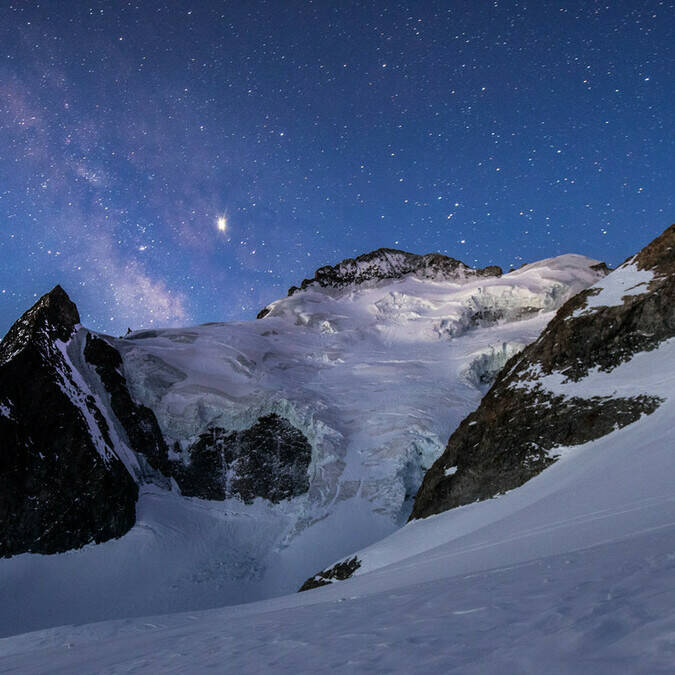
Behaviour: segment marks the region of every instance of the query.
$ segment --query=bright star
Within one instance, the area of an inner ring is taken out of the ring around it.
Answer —
[[[217,220],[217,227],[218,231],[223,232],[225,232],[227,227],[227,221],[226,217],[222,216],[219,216]]]

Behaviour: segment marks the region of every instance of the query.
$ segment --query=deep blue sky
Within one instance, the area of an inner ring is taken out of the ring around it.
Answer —
[[[0,8],[0,334],[41,294],[60,282],[78,304],[85,324],[117,335],[131,328],[247,318],[320,266],[385,245],[420,253],[440,251],[474,265],[498,264],[505,267],[567,252],[583,253],[617,265],[673,222],[675,3],[594,1],[379,1],[81,2],[4,2]],[[219,216],[227,219],[225,233],[217,228]]]

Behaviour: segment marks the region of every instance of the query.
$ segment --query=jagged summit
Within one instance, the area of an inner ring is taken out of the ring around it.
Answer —
[[[326,265],[319,268],[311,279],[305,279],[299,286],[291,286],[288,291],[289,295],[315,284],[323,287],[330,286],[336,289],[351,284],[360,284],[367,281],[383,279],[394,279],[410,274],[426,279],[437,279],[441,280],[454,279],[461,275],[478,276],[501,276],[503,270],[495,265],[481,269],[473,269],[459,260],[437,253],[418,254],[391,248],[380,248],[354,258],[347,258],[336,265]]]
[[[116,453],[111,427],[102,411],[103,405],[78,371],[72,359],[78,360],[86,330],[81,328],[78,310],[61,287],[57,286],[43,297],[15,323],[0,344],[0,524],[0,557],[29,552],[49,554],[78,547],[92,541],[99,542],[121,535],[133,525],[138,488]]]
[[[472,268],[461,261],[438,253],[430,253],[421,255],[391,248],[380,248],[354,258],[348,258],[334,265],[328,265],[318,268],[312,278],[303,280],[299,286],[292,286],[288,292],[288,297],[311,286],[340,289],[352,285],[357,285],[372,281],[401,278],[407,275],[412,275],[418,278],[442,281],[448,281],[471,277],[499,277],[504,273],[499,266],[491,266],[481,269]],[[269,308],[265,307],[256,317],[260,319],[269,314]]]
[[[3,363],[28,344],[32,342],[50,342],[57,339],[64,341],[68,340],[73,333],[75,326],[80,323],[80,317],[76,306],[61,286],[57,284],[51,291],[44,295],[14,323],[0,344],[0,363]]]
[[[293,286],[289,289],[288,296],[311,285],[337,288],[352,284],[358,284],[373,280],[397,278],[410,274],[423,278],[443,280],[453,279],[463,275],[474,276],[501,276],[502,272],[501,268],[494,266],[478,269],[471,268],[459,260],[437,253],[419,255],[396,249],[380,248],[354,258],[348,258],[333,266],[329,265],[318,268],[313,278],[303,280],[300,287]]]
[[[73,327],[80,322],[80,316],[77,308],[63,288],[57,284],[53,289],[41,297],[30,310],[24,314],[22,318],[29,318],[36,324],[43,316],[51,326],[55,328],[62,328],[70,333]]]

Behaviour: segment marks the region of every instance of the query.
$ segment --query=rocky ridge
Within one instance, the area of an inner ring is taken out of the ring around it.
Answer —
[[[81,546],[91,541],[98,542],[124,534],[135,523],[135,505],[138,492],[137,485],[114,450],[109,426],[98,404],[70,363],[68,349],[77,347],[78,311],[62,288],[58,286],[42,298],[14,324],[0,344],[0,517],[0,557],[24,552],[53,553]]]
[[[298,592],[302,592],[330,584],[336,581],[342,581],[349,578],[361,567],[361,563],[357,556],[354,556],[338,563],[327,569],[322,571],[306,580],[300,588]]]
[[[299,286],[292,286],[288,292],[288,296],[314,286],[337,289],[379,280],[402,278],[407,275],[412,275],[418,278],[445,281],[476,277],[500,277],[503,272],[499,266],[491,266],[481,269],[471,268],[459,260],[437,253],[419,255],[395,249],[381,248],[354,258],[348,258],[335,265],[329,265],[318,268],[311,279],[304,279]],[[258,314],[257,318],[264,318],[269,312],[267,306]]]
[[[555,461],[557,447],[581,444],[605,435],[654,411],[662,401],[647,394],[625,398],[614,396],[564,396],[548,390],[543,383],[544,378],[556,373],[564,382],[579,383],[595,371],[610,372],[639,352],[653,350],[663,341],[675,336],[675,226],[671,226],[659,237],[595,286],[579,293],[564,304],[538,339],[508,361],[477,410],[470,414],[453,433],[443,454],[428,471],[416,498],[411,519],[420,518],[477,500],[489,498],[521,485]]]

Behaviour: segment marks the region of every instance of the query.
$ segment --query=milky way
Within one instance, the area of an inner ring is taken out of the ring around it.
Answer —
[[[423,253],[437,250],[472,264],[509,266],[566,252],[578,252],[616,264],[660,233],[673,219],[673,80],[675,7],[673,2],[480,2],[281,2],[20,2],[0,8],[0,331],[57,282],[78,302],[85,325],[117,335],[131,328],[249,318],[319,266],[383,246]]]

